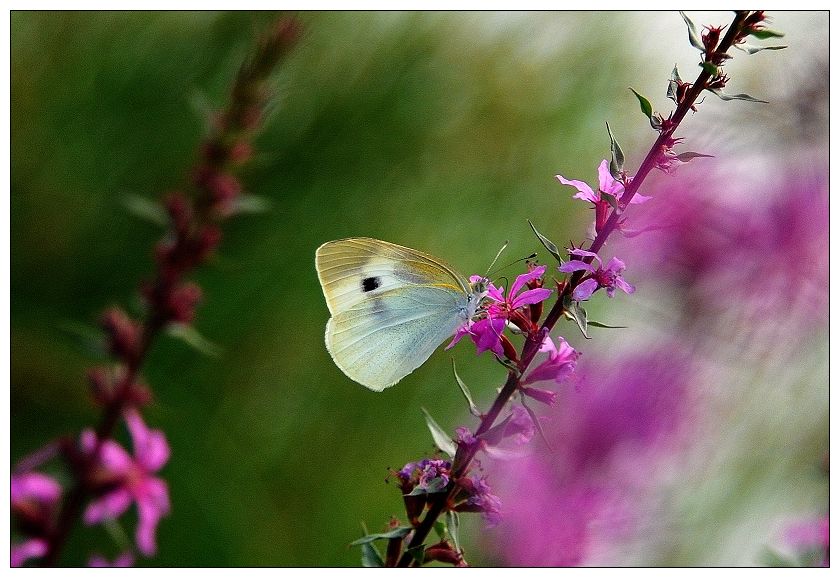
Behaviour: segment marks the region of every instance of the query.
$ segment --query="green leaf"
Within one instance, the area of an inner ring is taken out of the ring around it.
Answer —
[[[679,13],[685,22],[687,26],[689,38],[691,45],[698,49],[702,51],[706,49],[697,33],[696,28],[694,24],[684,12],[680,11]]]
[[[199,352],[212,357],[217,357],[221,355],[223,349],[205,338],[191,324],[173,323],[167,327],[166,333],[172,337],[179,339]]]
[[[441,540],[445,539],[446,535],[448,531],[447,524],[444,520],[438,518],[434,523],[434,529],[436,533]]]
[[[538,239],[541,243],[552,256],[562,265],[564,262],[561,255],[559,250],[555,243],[554,243],[538,231],[530,220],[528,222]]]
[[[453,510],[448,510],[446,516],[448,533],[452,539],[454,545],[457,552],[461,553],[461,548],[459,538],[460,521],[459,514]]]
[[[415,547],[406,550],[407,553],[412,556],[413,560],[419,565],[421,565],[424,563],[425,555],[425,545],[422,544]]]
[[[613,177],[617,180],[621,178],[621,173],[623,169],[625,159],[624,154],[620,146],[614,138],[608,123],[606,123],[607,128],[610,139],[610,148],[611,154],[610,171]]]
[[[768,46],[764,47],[760,46],[745,44],[736,44],[734,47],[745,52],[751,55],[764,50],[778,50],[785,49],[788,47],[784,45],[774,46]]]
[[[710,75],[715,76],[718,72],[718,66],[711,62],[704,61],[700,63],[701,68]]]
[[[422,488],[419,486],[415,486],[407,496],[414,496],[430,494],[443,492],[446,488],[447,483],[441,478],[434,478],[428,483],[426,488]]]
[[[232,207],[232,214],[255,214],[267,212],[271,207],[271,201],[267,198],[251,194],[240,194],[233,200]]]
[[[380,568],[385,566],[385,562],[380,553],[372,543],[361,544],[361,566],[367,568]]]
[[[436,422],[425,408],[421,408],[425,416],[426,422],[435,443],[440,450],[454,458],[457,448],[455,443],[452,439]]]
[[[648,119],[651,119],[653,112],[652,106],[648,99],[641,95],[636,90],[631,87],[629,88],[637,98],[639,102],[642,111]]]
[[[590,339],[587,333],[587,327],[588,323],[587,314],[585,310],[578,301],[574,301],[569,295],[564,298],[564,314],[566,317],[575,321],[585,338]]]
[[[620,213],[621,211],[616,197],[608,193],[601,192],[600,195],[601,199],[606,200],[613,210]]]
[[[685,152],[678,155],[675,157],[680,161],[685,163],[695,158],[713,158],[713,155],[709,155],[695,152],[688,151],[690,152]]]
[[[716,95],[720,98],[725,101],[737,100],[741,100],[760,103],[768,103],[768,101],[760,100],[743,93],[733,95],[725,94],[719,89],[707,89]]]
[[[601,328],[613,329],[628,328],[625,326],[615,326],[609,325],[596,321],[592,320],[588,320],[588,325]]]
[[[762,40],[770,38],[779,38],[784,37],[784,33],[776,31],[769,29],[764,28],[752,31],[748,34]]]
[[[454,357],[452,360],[453,373],[460,389],[465,398],[468,403],[470,413],[475,416],[480,418],[481,414],[475,404],[467,386],[460,377],[457,372]]]
[[[676,92],[678,84],[682,83],[678,70],[676,63],[672,73],[671,78],[668,83],[668,87],[666,95],[667,97],[676,103],[677,101],[677,96]]]
[[[125,194],[122,199],[122,203],[128,212],[141,219],[158,226],[166,226],[169,221],[169,217],[164,207],[159,203],[142,196],[133,194]]]
[[[350,543],[350,546],[356,546],[371,543],[377,540],[397,538],[401,538],[407,535],[412,529],[412,527],[405,526],[401,526],[390,531],[382,533],[370,534],[364,536]]]
[[[78,347],[87,352],[101,358],[107,356],[108,349],[107,340],[100,328],[87,324],[71,320],[59,322],[57,327],[61,332],[66,334]]]
[[[796,562],[781,555],[777,552],[766,547],[764,551],[761,555],[761,565],[772,567],[795,567],[797,566]]]

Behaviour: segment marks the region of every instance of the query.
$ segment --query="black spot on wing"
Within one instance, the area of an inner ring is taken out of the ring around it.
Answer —
[[[362,290],[367,293],[376,289],[381,286],[381,279],[378,277],[367,277],[362,280]]]

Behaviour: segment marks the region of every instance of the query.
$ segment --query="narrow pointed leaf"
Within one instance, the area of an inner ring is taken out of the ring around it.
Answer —
[[[607,325],[607,324],[592,320],[588,320],[588,325],[591,326],[602,328],[614,329],[627,328],[626,326],[617,326]]]
[[[574,301],[569,295],[564,300],[564,315],[575,322],[586,339],[590,339],[587,333],[587,327],[588,323],[587,314],[585,310],[578,301]]]
[[[711,155],[694,152],[688,151],[690,152],[685,152],[678,155],[676,157],[678,160],[685,163],[695,158],[713,158],[713,155]]]
[[[232,209],[232,214],[255,214],[267,212],[271,207],[271,202],[266,198],[251,194],[240,194],[233,200]]]
[[[701,40],[697,33],[696,28],[694,24],[684,12],[680,11],[680,14],[687,26],[688,30],[689,40],[692,46],[702,51],[705,49]]]
[[[385,562],[380,553],[372,543],[361,544],[361,566],[367,568],[380,568],[385,566]]]
[[[668,83],[668,87],[666,95],[667,97],[676,103],[677,101],[676,91],[678,85],[681,81],[676,63],[675,65]]]
[[[122,200],[123,206],[133,215],[158,226],[166,226],[169,221],[169,217],[164,207],[159,203],[142,196],[133,194],[125,194]]]
[[[606,200],[609,205],[617,212],[621,212],[616,197],[608,193],[601,192],[600,196],[602,200]]]
[[[57,328],[74,342],[74,344],[83,350],[98,357],[106,357],[108,349],[107,341],[101,329],[91,325],[70,320],[66,320],[58,324]]]
[[[559,250],[555,243],[554,243],[538,231],[529,219],[528,222],[538,239],[541,243],[552,256],[562,265],[565,262],[562,258]]]
[[[759,30],[754,30],[748,33],[758,39],[779,38],[784,37],[784,33],[764,28]]]
[[[760,46],[745,44],[736,44],[734,47],[745,52],[751,55],[764,50],[778,50],[785,49],[788,47],[786,45],[772,46]]]
[[[615,139],[608,123],[606,123],[607,128],[610,139],[611,160],[610,165],[610,172],[614,179],[620,179],[624,164],[625,156],[620,146]]]
[[[400,538],[406,536],[413,528],[406,526],[401,526],[390,531],[382,533],[369,534],[350,543],[350,546],[357,546],[373,542],[377,540],[384,539]]]
[[[218,357],[223,351],[221,347],[208,340],[197,331],[192,325],[179,323],[173,323],[168,326],[167,332],[170,336],[181,340],[201,353],[213,357]]]
[[[448,532],[452,540],[457,552],[461,552],[459,537],[460,521],[458,513],[452,510],[448,510],[446,515]]]
[[[641,110],[645,116],[651,119],[653,112],[652,106],[648,99],[643,96],[630,86],[629,88],[637,98],[639,102]]]
[[[467,386],[460,377],[457,372],[454,357],[452,360],[453,373],[457,383],[469,406],[469,410],[471,414],[477,417],[481,417],[481,414],[474,402],[470,392]]]
[[[755,98],[743,93],[737,94],[732,95],[723,93],[720,89],[710,89],[709,91],[713,93],[723,100],[726,101],[737,100],[741,100],[760,103],[767,103],[769,102]]]
[[[455,443],[451,437],[436,422],[425,408],[421,408],[425,416],[426,422],[435,443],[440,450],[452,457],[455,455],[457,448]]]

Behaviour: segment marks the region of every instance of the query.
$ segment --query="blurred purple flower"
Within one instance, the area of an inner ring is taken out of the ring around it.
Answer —
[[[22,567],[30,558],[39,558],[45,556],[48,548],[48,544],[46,540],[42,538],[32,538],[18,544],[12,544],[10,552],[10,567]]]
[[[51,531],[57,507],[62,491],[60,484],[52,478],[38,472],[28,472],[21,474],[12,475],[10,481],[10,495],[11,509],[21,529],[29,538],[18,544],[12,544],[10,555],[12,567],[20,567],[29,559],[45,556],[48,548],[46,537]]]
[[[105,440],[101,445],[99,455],[101,470],[98,477],[107,481],[104,486],[104,493],[90,503],[84,514],[84,520],[89,525],[116,518],[123,514],[133,502],[137,505],[139,516],[135,537],[138,550],[146,556],[153,556],[156,551],[155,531],[159,520],[169,512],[170,508],[167,483],[153,475],[163,467],[169,458],[169,447],[164,435],[160,430],[149,430],[136,410],[128,410],[124,415],[132,440],[134,451],[133,458],[118,444],[112,440]],[[96,436],[92,430],[86,430],[82,433],[81,444],[83,450],[89,453],[96,447]]]
[[[523,381],[523,385],[544,381],[553,381],[559,385],[574,372],[580,354],[566,342],[564,338],[557,336],[559,347],[555,346],[550,335],[547,335],[538,351],[549,354],[547,358],[539,365],[533,369]],[[547,396],[541,392],[545,390],[536,390],[529,392],[530,388],[524,388],[523,393],[550,405],[554,400],[553,396]]]
[[[131,552],[125,552],[116,557],[112,562],[99,555],[92,555],[88,562],[88,567],[97,568],[125,568],[134,566],[135,560]]]
[[[507,506],[498,542],[505,545],[502,554],[506,563],[517,566],[565,566],[583,564],[602,540],[619,538],[633,532],[635,520],[642,515],[638,503],[656,465],[666,454],[685,423],[687,411],[687,381],[692,372],[689,357],[671,346],[620,359],[604,360],[590,358],[582,374],[597,387],[559,392],[563,400],[552,413],[545,429],[553,450],[542,450],[521,460],[494,463],[494,477],[504,482],[499,493]]]
[[[591,257],[599,263],[597,268],[580,260],[574,259],[568,261],[559,267],[559,272],[570,273],[581,270],[589,273],[582,282],[575,287],[572,297],[577,301],[587,300],[595,291],[605,287],[608,297],[613,298],[616,286],[629,295],[635,292],[635,287],[624,280],[622,274],[626,267],[623,261],[614,256],[604,268],[600,257],[595,253],[581,249],[571,249],[567,251],[572,255],[580,257]]]
[[[818,564],[824,567],[829,567],[829,550],[830,542],[829,537],[830,531],[829,516],[822,517],[797,523],[787,528],[785,535],[787,543],[798,553],[806,555],[810,553],[820,553]]]

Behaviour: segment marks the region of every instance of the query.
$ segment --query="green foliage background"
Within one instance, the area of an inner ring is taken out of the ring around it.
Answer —
[[[689,78],[697,61],[677,13],[302,13],[303,39],[276,77],[276,102],[256,146],[259,154],[242,179],[248,192],[271,200],[268,213],[231,220],[218,259],[195,276],[206,292],[195,327],[224,350],[220,358],[205,357],[173,338],[158,341],[144,371],[157,400],[146,413],[149,424],[167,432],[173,456],[162,473],[170,485],[173,512],[160,524],[158,565],[357,565],[359,552],[346,546],[359,535],[361,520],[374,532],[401,508],[397,489],[384,483],[388,470],[432,450],[419,407],[424,406],[443,424],[470,423],[451,376],[450,355],[439,353],[397,387],[377,395],[345,379],[322,346],[327,313],[314,270],[314,249],[325,241],[347,236],[375,236],[439,255],[467,274],[484,271],[501,243],[510,239],[510,259],[538,249],[525,218],[560,243],[581,239],[591,215],[552,179],[557,174],[593,181],[597,164],[609,151],[603,121],[608,120],[628,154],[628,166],[636,166],[652,136],[627,85],[649,96],[656,110],[666,110],[665,81],[676,58]],[[114,303],[138,310],[136,287],[152,270],[151,249],[161,231],[125,211],[127,193],[152,198],[183,183],[205,129],[207,112],[224,105],[231,79],[257,32],[277,16],[270,13],[72,13],[17,12],[12,14],[11,301],[11,462],[48,440],[94,423],[97,413],[88,398],[84,369],[103,358],[86,345],[102,308]],[[453,351],[462,375],[486,407],[504,371],[461,346]],[[84,564],[93,539],[109,557],[119,550],[100,528],[78,529],[66,553],[66,563]],[[811,15],[783,14],[791,42],[821,20]],[[747,92],[762,94],[759,55],[738,79]],[[622,312],[611,302],[600,316],[619,323]],[[465,543],[475,563],[484,560],[469,532]],[[652,43],[651,29],[674,34]]]

